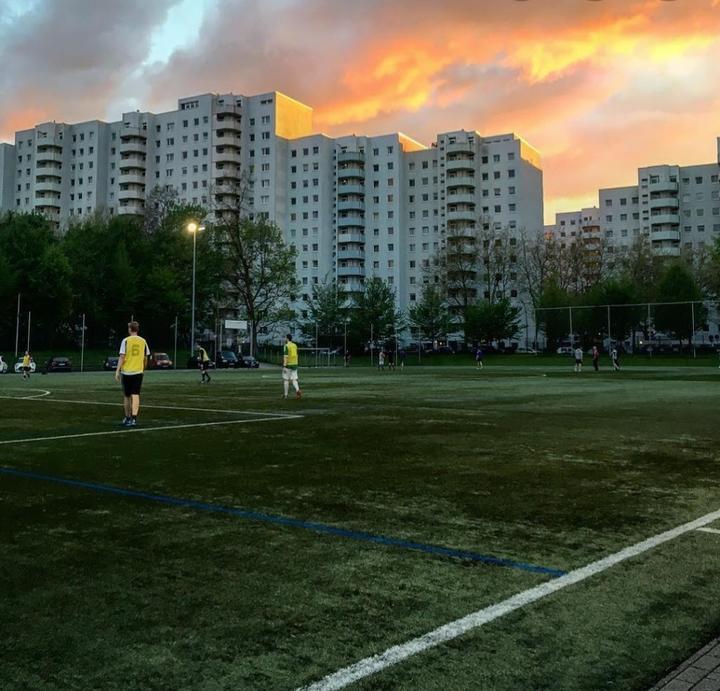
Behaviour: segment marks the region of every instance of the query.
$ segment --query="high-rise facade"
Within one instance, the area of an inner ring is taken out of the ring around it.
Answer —
[[[178,100],[178,109],[166,113],[130,112],[117,122],[47,123],[16,133],[14,146],[0,145],[0,210],[43,213],[61,228],[97,210],[113,215],[142,215],[150,192],[157,187],[174,189],[182,201],[219,209],[235,205],[242,181],[251,180],[248,202],[251,214],[275,221],[298,252],[297,270],[304,294],[310,295],[313,284],[333,279],[350,291],[359,289],[366,278],[378,276],[394,288],[400,309],[419,299],[431,259],[445,248],[445,236],[482,226],[502,228],[512,233],[542,233],[543,204],[542,173],[538,152],[514,133],[487,137],[465,130],[442,133],[429,148],[400,133],[377,136],[346,136],[333,138],[313,132],[311,108],[279,92],[251,96],[207,94]]]
[[[717,141],[717,162],[692,166],[660,165],[638,168],[637,185],[600,189],[597,213],[601,237],[606,241],[608,251],[618,254],[626,251],[640,235],[648,238],[655,252],[664,256],[679,256],[683,251],[698,250],[711,245],[720,235],[720,137]],[[570,217],[588,215],[583,211],[557,215],[556,223],[545,230],[562,242],[570,242],[574,236],[570,235]]]

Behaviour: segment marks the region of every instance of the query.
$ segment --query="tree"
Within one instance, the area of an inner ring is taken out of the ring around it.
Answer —
[[[221,224],[217,226],[219,240],[222,244],[224,259],[224,275],[230,287],[238,298],[252,327],[253,348],[256,348],[258,331],[265,324],[271,321],[276,310],[281,309],[294,299],[298,286],[295,267],[297,252],[295,248],[286,244],[281,231],[277,225],[265,219],[252,220],[246,217],[226,214]]]
[[[421,336],[427,339],[434,340],[441,336],[447,335],[453,328],[454,324],[444,297],[441,290],[437,285],[427,284],[423,288],[420,300],[408,309],[408,324],[419,332]]]
[[[689,302],[701,300],[702,296],[695,280],[689,268],[683,262],[673,262],[666,266],[660,278],[657,295],[658,302],[672,303],[676,302],[685,304],[674,304],[658,305],[655,310],[654,322],[657,330],[675,335],[681,346],[684,339],[691,343],[693,336],[693,317],[696,330],[707,318],[707,309],[701,304],[690,305]]]
[[[571,303],[571,297],[567,291],[560,287],[555,277],[552,277],[545,286],[536,309],[536,323],[543,329],[549,350],[554,350],[559,340],[570,335],[569,312],[568,307]]]
[[[314,340],[316,333],[330,339],[333,345],[338,345],[339,338],[343,335],[350,308],[350,304],[346,293],[338,287],[336,280],[325,283],[320,283],[313,286],[312,294],[305,299],[308,317],[301,324],[300,328],[306,338]]]
[[[519,322],[520,308],[513,306],[506,297],[495,302],[483,301],[472,306],[466,311],[465,328],[466,339],[487,342],[507,340],[515,337],[520,327]]]
[[[395,295],[386,283],[376,276],[365,281],[363,292],[356,295],[350,315],[350,331],[353,342],[359,345],[368,341],[371,331],[375,340],[381,340],[393,337],[402,327],[402,314],[395,308]]]

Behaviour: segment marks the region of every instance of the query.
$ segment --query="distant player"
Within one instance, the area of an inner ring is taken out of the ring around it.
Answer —
[[[24,353],[22,361],[22,375],[23,379],[29,380],[31,375],[31,365],[32,359],[30,353],[26,350]]]
[[[296,393],[296,399],[301,399],[301,393],[298,380],[298,352],[297,345],[292,341],[292,337],[289,333],[286,337],[283,354],[283,365],[282,374],[284,390],[284,399],[288,399],[289,386],[291,382]]]
[[[381,349],[378,356],[378,368],[380,371],[384,371],[385,367],[385,353],[384,349]]]
[[[395,364],[395,354],[393,350],[389,350],[386,357],[387,361],[388,369],[390,371],[395,371],[396,367]]]
[[[205,349],[198,344],[196,345],[198,366],[201,371],[201,383],[210,383],[211,379],[209,373],[210,359]]]
[[[476,368],[478,369],[482,369],[483,367],[483,352],[480,346],[478,346],[475,353]]]
[[[595,373],[599,371],[599,360],[600,354],[599,350],[597,346],[593,346],[592,351],[592,362]]]
[[[613,347],[611,353],[611,358],[614,371],[620,371],[619,355],[617,347]]]
[[[577,373],[582,372],[582,368],[583,352],[581,347],[577,347],[574,352],[575,360],[575,372]]]
[[[398,355],[401,371],[404,369],[406,356],[406,352],[403,348],[398,351]]]
[[[135,320],[128,324],[128,336],[121,343],[117,368],[115,374],[115,379],[122,382],[124,410],[125,416],[121,424],[126,427],[136,427],[140,404],[140,394],[143,380],[143,376],[150,351],[146,340],[139,336],[139,324]]]

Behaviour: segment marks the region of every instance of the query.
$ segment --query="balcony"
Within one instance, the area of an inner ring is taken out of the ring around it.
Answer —
[[[651,226],[666,225],[679,225],[680,220],[678,214],[674,213],[665,213],[661,214],[651,214],[650,219]]]
[[[339,277],[364,277],[365,273],[364,265],[356,264],[354,265],[338,266],[337,272]]]
[[[338,180],[348,180],[357,179],[364,180],[365,176],[364,166],[360,164],[346,164],[338,168]]]
[[[128,153],[126,154],[122,154],[119,166],[120,170],[126,170],[134,168],[134,169],[145,170],[146,166],[146,155],[139,153]]]
[[[337,208],[339,212],[356,211],[360,212],[364,212],[365,208],[365,204],[364,199],[360,198],[354,199],[346,199],[338,201]]]
[[[665,181],[652,182],[648,184],[648,190],[651,194],[653,193],[670,191],[671,192],[678,192],[678,183],[675,181],[663,180]]]
[[[137,138],[130,138],[130,139],[121,141],[119,147],[119,151],[122,156],[126,154],[140,154],[145,155],[147,151],[147,144],[145,139]]]
[[[338,164],[343,164],[356,163],[363,164],[365,160],[365,156],[363,152],[355,151],[346,151],[344,152],[339,152],[337,158]]]
[[[476,182],[474,176],[455,175],[457,176],[448,176],[446,181],[446,185],[448,189],[452,189],[464,187],[475,189]]]
[[[455,222],[473,222],[476,218],[476,213],[475,209],[459,209],[446,212],[446,220],[448,223]]]
[[[136,216],[140,215],[144,215],[145,210],[143,202],[137,201],[128,201],[125,203],[119,205],[117,211],[117,215],[121,215],[125,216],[130,215]]]
[[[47,194],[45,195],[36,195],[34,204],[35,208],[42,211],[47,209],[60,211],[61,207],[60,195],[53,195]]]
[[[239,185],[233,182],[226,182],[224,183],[216,183],[214,186],[214,190],[215,194],[223,196],[227,195],[235,197],[240,197],[240,189]]]
[[[230,163],[240,165],[242,160],[239,152],[226,146],[222,151],[218,150],[217,149],[214,157],[215,163]]]
[[[346,183],[338,185],[337,192],[339,196],[346,195],[364,195],[365,191],[363,184]]]
[[[476,203],[476,199],[474,194],[458,193],[453,194],[448,194],[446,202],[450,211],[450,205],[462,204],[466,204],[474,206]]]
[[[471,242],[467,242],[464,238],[454,237],[452,238],[448,238],[448,241],[446,250],[447,254],[454,255],[475,255],[478,251],[478,246]]]
[[[680,231],[677,229],[670,229],[668,228],[655,231],[654,229],[651,234],[652,243],[669,241],[670,242],[680,242]]]
[[[146,183],[144,172],[136,172],[131,169],[131,172],[123,172],[122,170],[119,176],[119,181],[121,185],[130,184],[143,186],[144,187]]]
[[[233,103],[232,104],[218,103],[215,107],[215,113],[219,120],[221,116],[230,116],[234,118],[238,118],[241,117],[241,107]]]
[[[681,250],[680,246],[657,246],[653,245],[653,250],[654,254],[661,256],[665,256],[678,257],[681,255]]]
[[[447,144],[445,149],[446,155],[459,154],[465,154],[469,155],[474,156],[475,151],[474,144],[467,141],[462,142],[458,142],[452,143]]]
[[[365,237],[364,233],[348,231],[338,233],[338,243],[343,244],[352,243],[365,245]]]
[[[234,133],[232,133],[228,130],[222,130],[223,135],[217,134],[213,137],[213,143],[215,146],[226,147],[233,147],[239,150],[241,148],[242,138]]]
[[[59,151],[55,148],[46,148],[43,150],[38,149],[36,153],[36,162],[39,166],[42,163],[55,163],[62,164],[63,160],[62,151]]]
[[[59,178],[52,177],[54,178],[37,179],[36,181],[35,188],[36,192],[48,192],[60,195],[62,191],[62,184]]]
[[[365,227],[365,220],[363,216],[357,215],[352,216],[339,217],[337,220],[337,225],[339,229],[346,228],[350,228]]]
[[[663,196],[659,197],[650,199],[649,204],[651,210],[653,209],[662,208],[675,209],[679,208],[679,201],[677,197],[669,196]]]
[[[147,130],[140,127],[141,126],[132,125],[124,123],[124,125],[119,134],[122,142],[127,138],[136,138],[147,139]]]
[[[454,157],[456,158],[446,160],[446,171],[472,171],[474,174],[475,167],[474,158],[470,157]]]
[[[228,182],[236,185],[241,178],[241,175],[239,167],[232,166],[226,166],[222,169],[216,169],[214,174],[216,185]]]
[[[365,257],[365,252],[363,248],[353,247],[347,248],[342,248],[338,250],[337,257],[339,261],[347,260],[351,260],[364,261]]]
[[[133,186],[129,186],[125,189],[120,189],[117,195],[119,201],[128,201],[137,200],[141,201],[145,199],[145,186],[134,185]]]

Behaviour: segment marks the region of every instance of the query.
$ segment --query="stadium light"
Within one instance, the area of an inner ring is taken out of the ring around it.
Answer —
[[[196,242],[198,232],[204,230],[205,226],[201,225],[194,221],[191,221],[187,223],[186,229],[193,235],[193,251],[192,274],[192,296],[191,319],[191,358],[194,351],[195,345],[195,304],[196,282]]]

